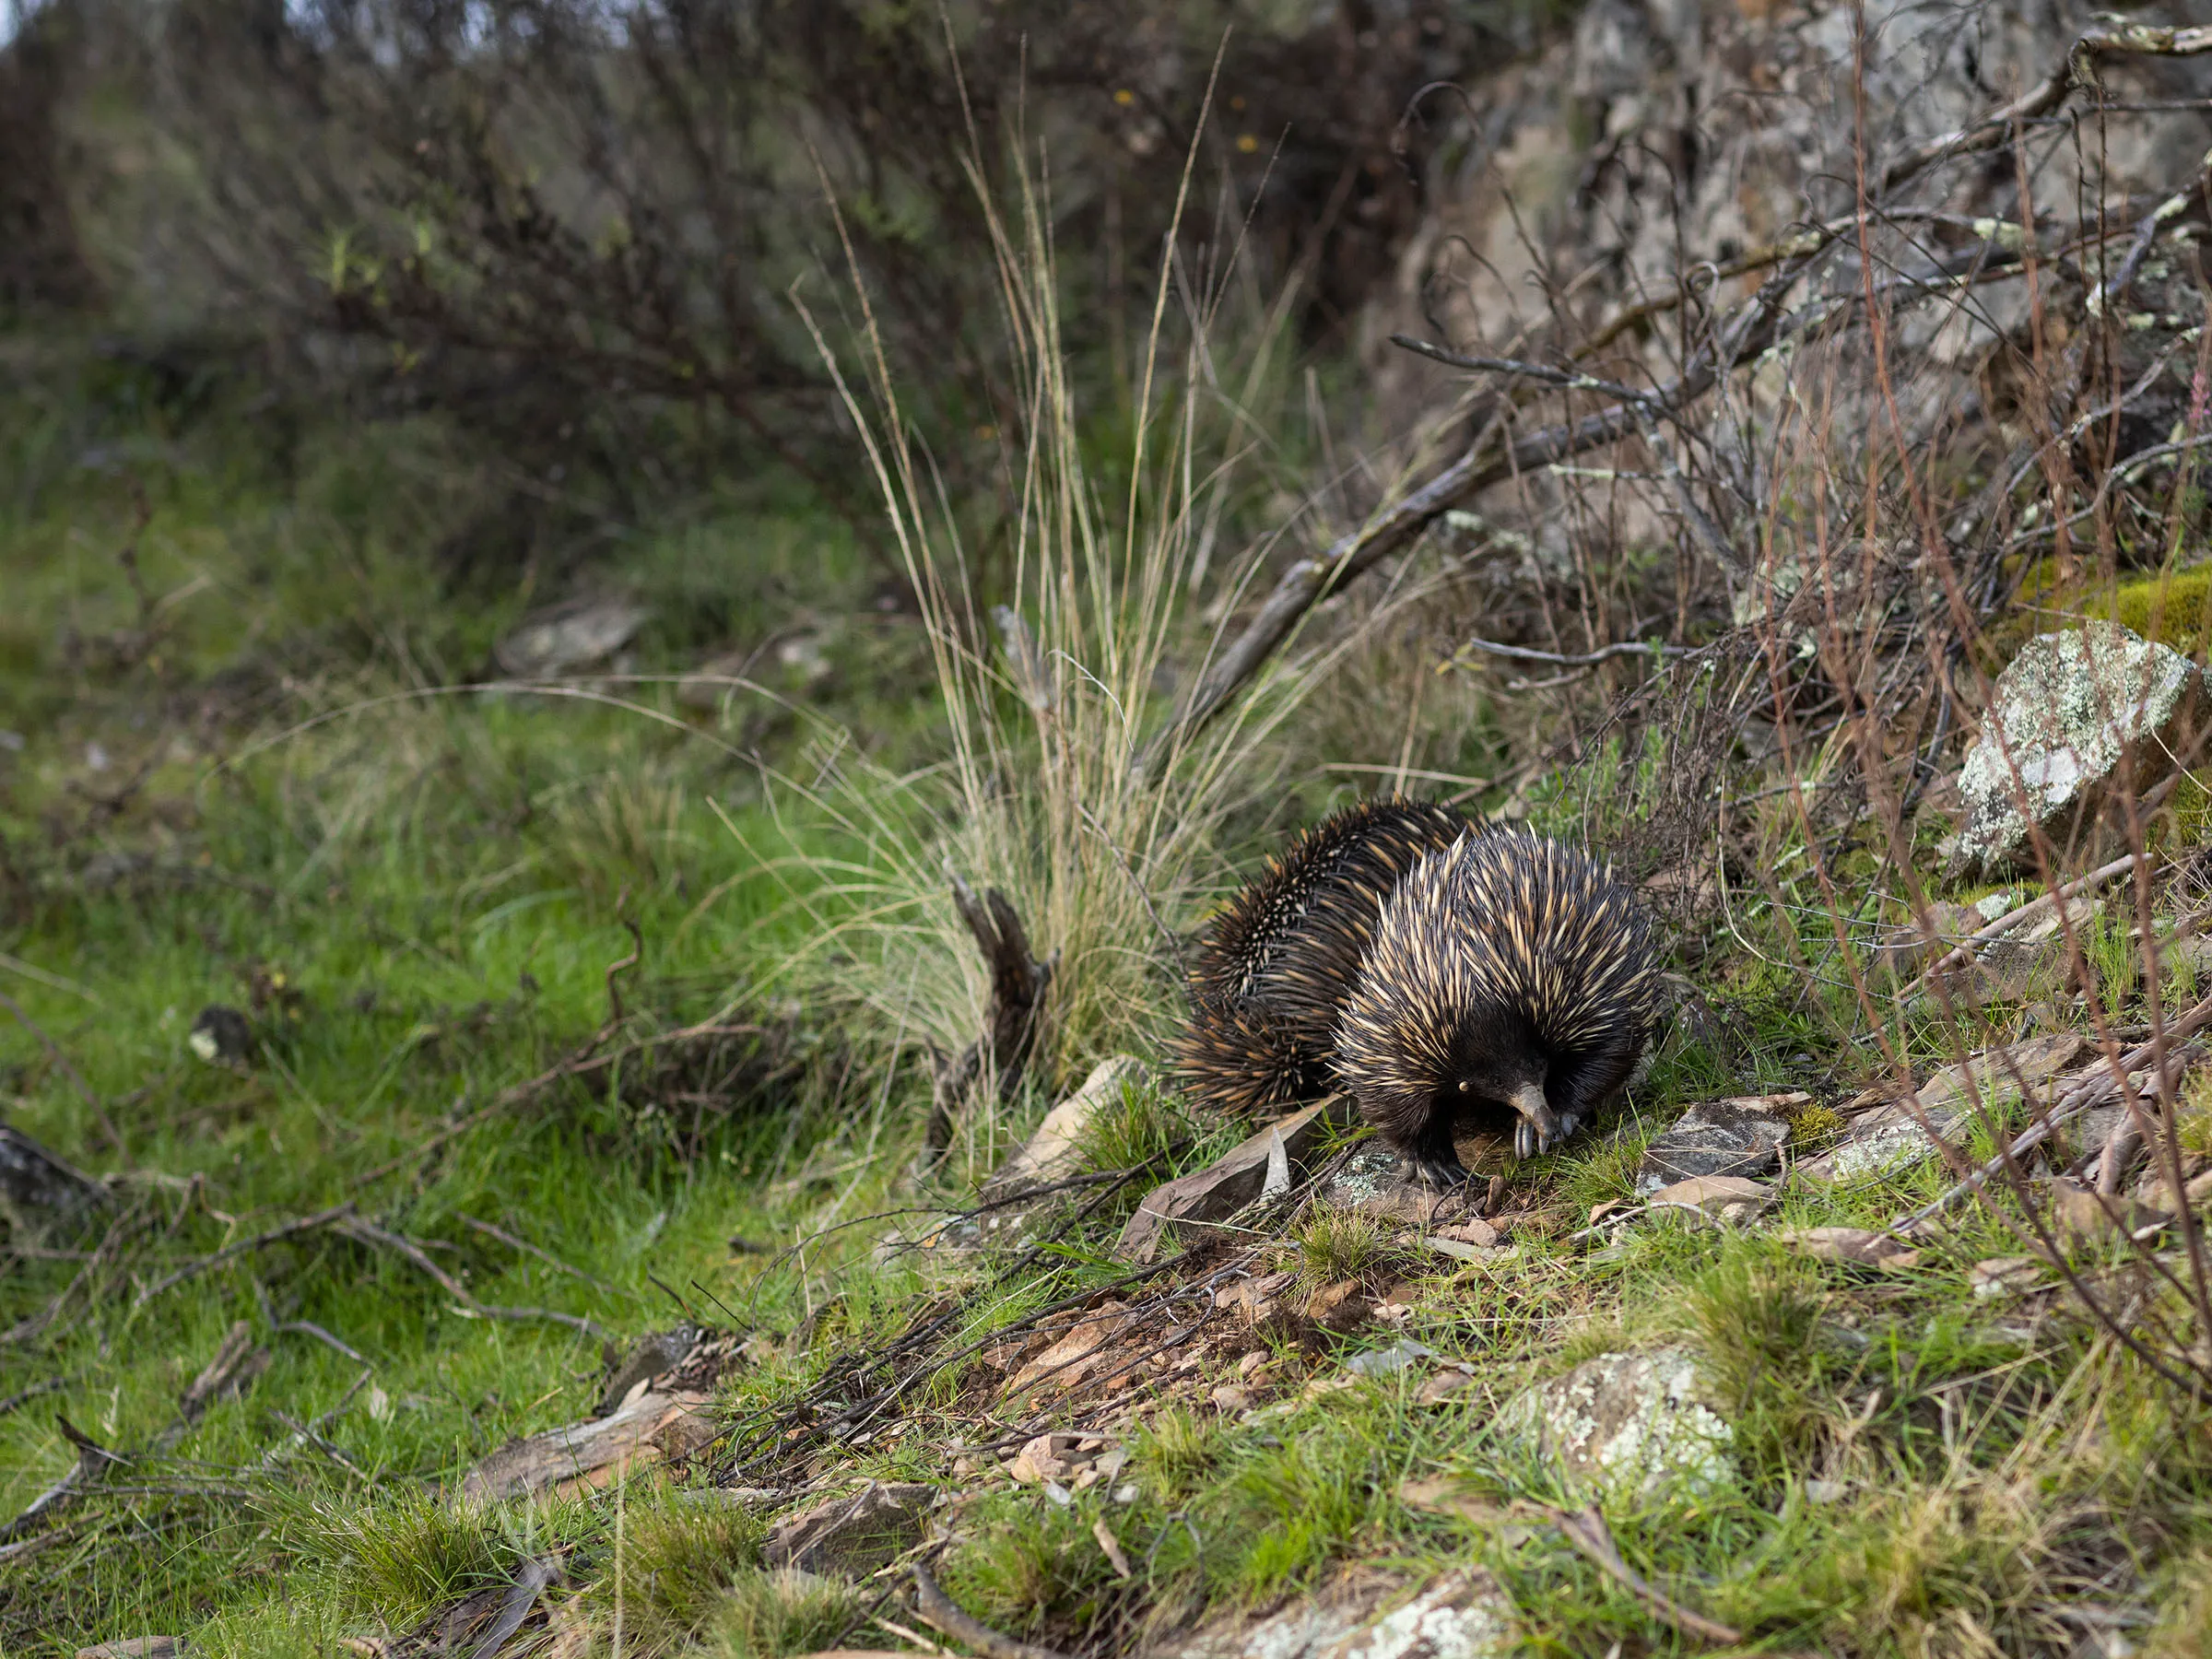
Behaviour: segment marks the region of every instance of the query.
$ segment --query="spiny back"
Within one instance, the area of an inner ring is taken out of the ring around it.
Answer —
[[[1658,1018],[1664,983],[1650,924],[1630,889],[1605,865],[1578,848],[1518,829],[1495,829],[1426,857],[1403,879],[1382,912],[1375,938],[1343,1011],[1337,1051],[1338,1072],[1373,1119],[1412,1122],[1448,1087],[1471,1030],[1488,1042],[1520,1030],[1553,1056],[1639,1048]]]
[[[1178,1045],[1179,1068],[1202,1102],[1227,1112],[1249,1117],[1326,1090],[1337,1013],[1373,940],[1381,908],[1402,878],[1424,858],[1477,828],[1467,815],[1441,804],[1391,798],[1362,802],[1334,814],[1301,835],[1216,917],[1190,968],[1193,1018]]]

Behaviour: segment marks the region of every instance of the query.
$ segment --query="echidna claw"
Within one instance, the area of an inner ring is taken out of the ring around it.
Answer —
[[[1402,1171],[1406,1181],[1440,1191],[1450,1191],[1466,1183],[1472,1179],[1471,1173],[1456,1160],[1406,1155],[1402,1161]]]

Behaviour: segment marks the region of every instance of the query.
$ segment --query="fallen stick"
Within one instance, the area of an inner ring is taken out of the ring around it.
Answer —
[[[2147,860],[2148,855],[2131,853],[2019,905],[1993,921],[1959,943],[1921,974],[1918,984],[1924,988],[1937,976],[1973,962],[1975,950],[2040,918],[2045,912],[2134,868],[2137,862]],[[2147,795],[2142,805],[2148,809],[2155,805]]]
[[[138,1291],[131,1304],[134,1312],[148,1303],[154,1297],[213,1267],[252,1251],[329,1225],[353,1214],[356,1206],[351,1200],[309,1216],[297,1218],[244,1240],[238,1241],[179,1268]]]
[[[925,1567],[917,1562],[913,1568],[919,1616],[931,1627],[975,1650],[986,1659],[1066,1659],[1057,1651],[1025,1643],[988,1628],[959,1607],[938,1586]]]
[[[1593,1504],[1578,1513],[1554,1509],[1547,1511],[1551,1520],[1570,1543],[1623,1586],[1644,1606],[1681,1633],[1715,1645],[1735,1645],[1745,1641],[1742,1631],[1705,1618],[1674,1602],[1627,1566],[1619,1555],[1599,1508]]]
[[[588,1318],[545,1309],[493,1305],[480,1301],[412,1241],[357,1217],[334,1224],[334,1230],[358,1241],[391,1250],[400,1254],[429,1275],[471,1315],[519,1322],[544,1320],[563,1324],[587,1335],[606,1338],[610,1334]]]
[[[498,1227],[456,1211],[457,1218],[469,1227],[515,1249],[535,1257],[558,1270],[580,1279],[596,1288],[611,1293],[636,1296],[634,1292],[620,1291],[615,1287],[559,1259],[547,1252]]]

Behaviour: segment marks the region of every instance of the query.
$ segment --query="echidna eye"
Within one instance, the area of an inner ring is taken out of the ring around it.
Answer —
[[[1458,1091],[1463,1094],[1471,1092],[1471,1084],[1466,1080],[1463,1079],[1458,1084]]]

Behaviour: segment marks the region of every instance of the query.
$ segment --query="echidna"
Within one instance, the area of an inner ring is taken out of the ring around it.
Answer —
[[[1527,1157],[1565,1139],[1624,1088],[1659,1020],[1662,971],[1649,922],[1627,885],[1584,851],[1522,830],[1499,829],[1424,857],[1384,905],[1374,941],[1342,1011],[1335,1051],[1335,1072],[1362,1112],[1421,1179],[1441,1186],[1468,1179],[1454,1149],[1453,1128],[1460,1118],[1513,1114],[1516,1155]]]
[[[1423,856],[1451,845],[1476,826],[1466,814],[1440,803],[1374,798],[1340,810],[1303,833],[1216,916],[1189,969],[1192,1018],[1177,1046],[1177,1068],[1199,1104],[1241,1118],[1253,1118],[1329,1091],[1338,1013],[1370,947],[1382,907],[1400,880]]]

